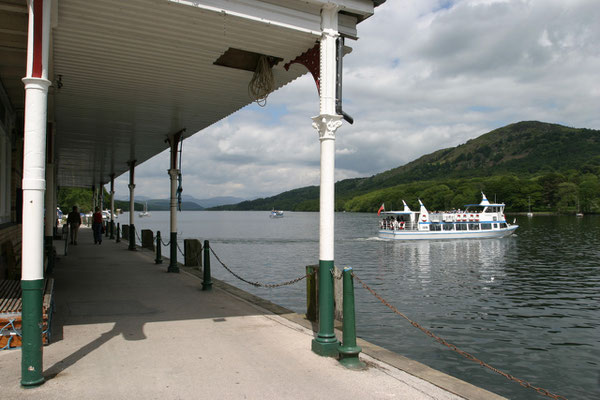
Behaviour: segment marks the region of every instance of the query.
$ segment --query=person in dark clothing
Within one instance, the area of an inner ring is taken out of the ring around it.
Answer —
[[[71,232],[71,239],[70,244],[77,245],[78,230],[81,224],[81,217],[79,212],[77,206],[73,206],[72,211],[68,215],[67,219],[67,223]]]
[[[102,214],[99,207],[96,207],[92,219],[92,227],[94,238],[94,244],[101,244],[102,242]]]

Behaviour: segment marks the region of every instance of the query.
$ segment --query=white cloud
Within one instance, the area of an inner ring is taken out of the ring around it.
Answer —
[[[360,41],[346,41],[355,50],[344,59],[344,110],[355,118],[355,124],[341,126],[336,135],[336,178],[367,176],[401,165],[429,152],[457,145],[503,125],[523,120],[538,120],[596,129],[600,128],[600,87],[598,76],[600,69],[600,10],[597,0],[405,0],[387,2],[376,9],[376,14],[358,26]],[[249,198],[270,195],[298,187],[319,184],[319,140],[310,118],[318,113],[318,96],[311,76],[307,74],[269,97],[266,109],[251,106],[184,141],[183,168],[185,193],[198,197],[229,195]],[[168,197],[168,153],[163,153],[137,168],[136,193],[152,197]],[[117,190],[126,194],[127,176],[123,175],[117,182]]]

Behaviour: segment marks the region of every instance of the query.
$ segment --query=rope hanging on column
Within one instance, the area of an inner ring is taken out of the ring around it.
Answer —
[[[266,106],[267,98],[270,92],[274,91],[274,78],[270,61],[268,57],[264,55],[261,55],[258,60],[256,69],[249,83],[248,88],[249,95],[253,101],[262,107]]]

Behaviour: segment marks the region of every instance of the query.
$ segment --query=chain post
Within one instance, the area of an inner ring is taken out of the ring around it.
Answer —
[[[359,354],[362,349],[356,343],[355,309],[354,286],[353,288],[352,267],[345,267],[342,274],[343,284],[343,332],[342,343],[338,348],[340,359],[340,363],[347,368],[356,370],[366,368],[366,364],[359,359]]]
[[[162,259],[162,255],[161,253],[162,251],[161,246],[162,248],[161,239],[161,235],[160,231],[157,231],[156,242],[156,255],[155,264],[162,264],[163,260]]]
[[[208,291],[212,290],[211,272],[210,267],[210,250],[209,241],[205,239],[204,244],[204,267],[203,276],[202,291]]]
[[[111,239],[111,240],[115,238],[114,233],[114,227],[115,229],[114,221],[111,220],[110,223],[110,235],[109,239]]]
[[[116,243],[119,243],[120,241],[120,223],[117,223],[116,238]]]

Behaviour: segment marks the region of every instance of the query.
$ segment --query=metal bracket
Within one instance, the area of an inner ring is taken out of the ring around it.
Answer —
[[[317,42],[315,46],[294,59],[283,66],[288,72],[291,64],[297,63],[305,66],[309,71],[312,75],[315,81],[317,89],[320,94],[320,42]]]

